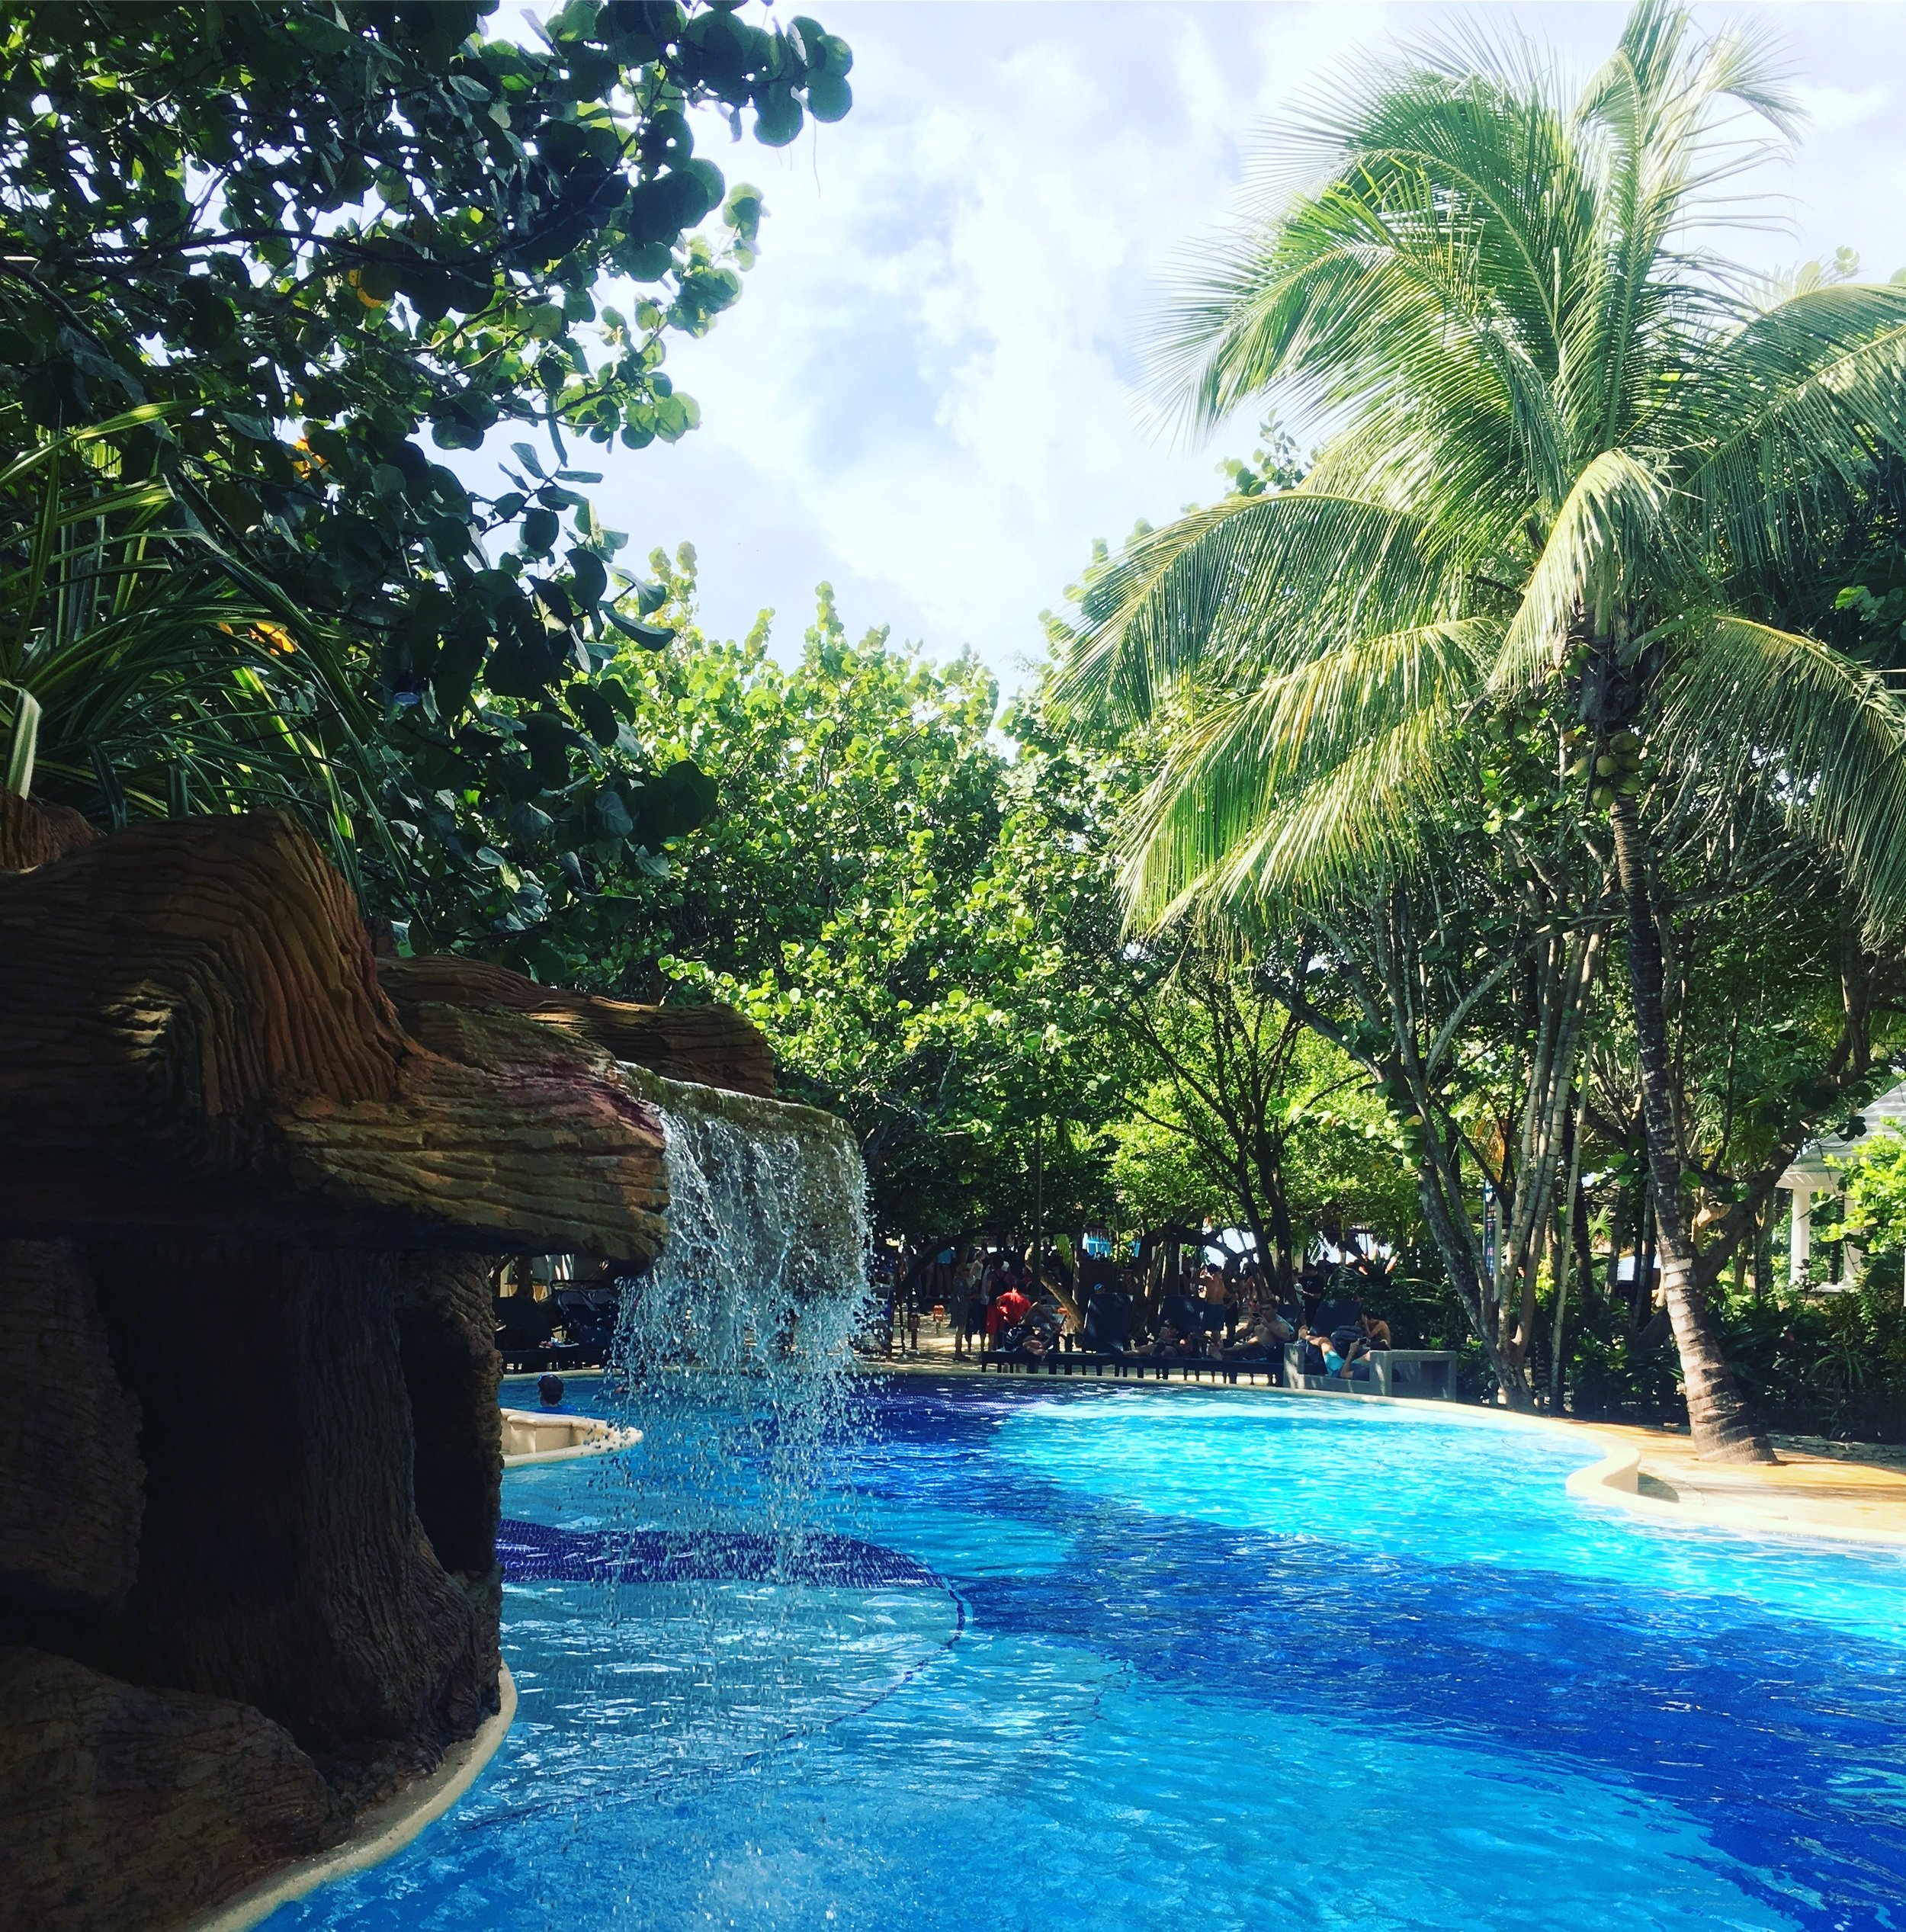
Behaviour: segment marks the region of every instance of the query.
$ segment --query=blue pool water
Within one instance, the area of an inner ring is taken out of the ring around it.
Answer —
[[[494,1764],[457,1809],[390,1863],[280,1911],[273,1932],[300,1928],[893,1928],[1174,1927],[1883,1928],[1906,1926],[1906,1556],[1669,1529],[1574,1503],[1562,1484],[1593,1452],[1567,1439],[1494,1423],[1218,1391],[952,1386],[910,1379],[871,1389],[849,1433],[794,1486],[775,1465],[778,1419],[707,1404],[652,1418],[634,1403],[649,1439],[626,1455],[515,1471],[505,1480],[505,1645],[521,1694],[518,1722]],[[600,1385],[574,1382],[576,1407],[610,1404]]]

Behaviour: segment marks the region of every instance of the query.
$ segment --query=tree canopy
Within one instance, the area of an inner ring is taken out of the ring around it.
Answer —
[[[590,507],[584,450],[677,439],[698,419],[664,368],[670,337],[704,333],[737,297],[756,247],[762,199],[697,151],[691,109],[715,108],[772,146],[849,109],[849,50],[808,17],[756,27],[733,0],[570,0],[519,40],[481,30],[495,0],[268,0],[240,8],[108,5],[0,8],[0,381],[18,400],[0,412],[0,461],[16,460],[59,433],[85,429],[98,509],[130,491],[163,492],[165,523],[276,589],[316,632],[340,637],[387,755],[358,807],[396,829],[365,855],[373,892],[400,918],[412,912],[413,872],[457,875],[462,897],[426,893],[437,944],[534,927],[585,874],[659,850],[712,803],[693,768],[653,769],[627,734],[605,664],[626,644],[659,647],[659,592],[615,567],[624,539]],[[445,453],[493,449],[517,432],[494,488],[476,489]],[[498,827],[547,834],[540,865],[498,864]],[[56,495],[37,489],[5,505],[22,546]],[[201,806],[229,804],[236,778],[216,764],[197,769]],[[107,789],[57,772],[81,804],[101,810]],[[5,674],[31,697],[37,670],[28,651]],[[605,283],[627,287],[621,310],[601,303]]]
[[[1811,281],[1748,300],[1738,271],[1686,245],[1689,228],[1725,216],[1712,191],[1739,163],[1730,115],[1789,135],[1795,110],[1760,48],[1737,30],[1702,39],[1682,8],[1642,0],[1609,59],[1572,101],[1539,69],[1479,46],[1411,56],[1372,75],[1293,149],[1313,181],[1192,271],[1161,348],[1166,383],[1189,419],[1208,423],[1270,391],[1326,406],[1340,425],[1295,487],[1231,499],[1143,540],[1095,585],[1068,680],[1081,700],[1176,711],[1170,746],[1134,823],[1128,886],[1141,916],[1171,918],[1190,907],[1320,906],[1376,875],[1420,870],[1465,765],[1449,748],[1468,730],[1512,731],[1538,711],[1551,719],[1556,789],[1580,798],[1604,879],[1555,916],[1594,920],[1611,886],[1621,895],[1646,1131],[1668,1294],[1697,1435],[1708,1452],[1765,1455],[1707,1319],[1686,1215],[1654,900],[1679,826],[1735,822],[1752,807],[1833,865],[1876,940],[1906,918],[1906,717],[1872,670],[1774,616],[1779,584],[1831,529],[1866,515],[1882,463],[1906,444],[1906,288]],[[1449,1153],[1432,1133],[1418,1147],[1426,1187]],[[1565,1070],[1577,1034],[1566,1022],[1544,1054]]]

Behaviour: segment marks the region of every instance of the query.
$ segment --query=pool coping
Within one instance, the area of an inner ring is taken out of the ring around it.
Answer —
[[[506,1451],[501,1459],[505,1471],[525,1466],[564,1462],[584,1457],[602,1455],[640,1444],[643,1433],[640,1429],[614,1423],[603,1418],[586,1417],[573,1413],[502,1407],[499,1411],[505,1425],[505,1439],[509,1440],[509,1424],[527,1425],[532,1433],[538,1426],[570,1430],[572,1439],[568,1443],[545,1449]]]
[[[506,1662],[499,1661],[499,1708],[471,1738],[451,1747],[434,1771],[361,1814],[351,1836],[338,1846],[278,1869],[210,1910],[182,1924],[176,1932],[245,1932],[285,1904],[297,1901],[333,1880],[380,1864],[413,1841],[460,1799],[493,1758],[512,1726],[518,1707],[516,1685]]]
[[[1146,1388],[1196,1389],[1227,1397],[1253,1396],[1292,1401],[1350,1403],[1401,1409],[1463,1425],[1529,1428],[1584,1447],[1605,1445],[1600,1459],[1570,1474],[1564,1484],[1567,1495],[1584,1506],[1615,1508],[1660,1523],[1744,1536],[1882,1548],[1906,1548],[1906,1484],[1898,1500],[1903,1526],[1797,1520],[1793,1512],[1805,1497],[1755,1478],[1755,1465],[1699,1464],[1685,1434],[1639,1430],[1633,1426],[1576,1420],[1451,1401],[1263,1386],[1247,1388],[1216,1382],[1146,1382]],[[866,1365],[868,1372],[983,1380],[977,1368],[945,1368],[930,1362],[881,1362]],[[1731,1492],[1716,1500],[1696,1492],[1690,1498],[1687,1475],[1673,1466],[1685,1459],[1697,1473],[1723,1473]],[[1789,1449],[1781,1453],[1782,1466],[1827,1468],[1847,1461]],[[1051,1378],[996,1377],[999,1386],[1044,1389]],[[1667,1465],[1658,1475],[1646,1467],[1651,1452]],[[1668,1494],[1652,1493],[1644,1485],[1651,1481]]]
[[[1572,1473],[1565,1483],[1569,1495],[1587,1504],[1617,1507],[1627,1513],[1678,1526],[1751,1535],[1906,1549],[1906,1528],[1798,1520],[1792,1512],[1792,1498],[1773,1486],[1763,1486],[1760,1496],[1712,1501],[1697,1491],[1693,1500],[1683,1495],[1672,1473],[1656,1478],[1645,1468],[1646,1448],[1624,1444],[1612,1448],[1600,1462]],[[1788,1455],[1778,1466],[1824,1466],[1829,1459]],[[1753,1465],[1730,1465],[1728,1473],[1750,1480]],[[1670,1492],[1667,1495],[1651,1494],[1643,1485],[1651,1479]]]

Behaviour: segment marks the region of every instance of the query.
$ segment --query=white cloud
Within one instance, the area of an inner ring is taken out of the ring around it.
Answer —
[[[1162,449],[1141,417],[1134,389],[1138,323],[1165,258],[1188,233],[1208,228],[1227,207],[1263,77],[1251,31],[1230,35],[1251,57],[1227,66],[1196,21],[1189,39],[1170,9],[835,9],[828,18],[855,44],[857,106],[847,123],[781,157],[727,148],[719,158],[761,182],[768,197],[762,259],[742,301],[706,342],[677,350],[672,367],[703,405],[704,428],[669,460],[683,486],[671,493],[680,518],[717,511],[700,485],[745,467],[792,511],[756,548],[756,569],[724,581],[717,550],[697,531],[708,612],[721,629],[738,629],[757,602],[803,610],[813,576],[833,576],[852,622],[895,620],[941,653],[971,643],[1003,672],[1039,647],[1037,615],[1077,573],[1094,535],[1120,538],[1141,513],[1157,518],[1216,489],[1215,451]],[[1256,424],[1245,422],[1228,441],[1247,450]]]
[[[1835,85],[1802,84],[1795,86],[1795,93],[1808,117],[1810,129],[1818,133],[1835,133],[1864,124],[1881,111],[1892,99],[1891,90],[1882,85],[1851,89]]]
[[[854,46],[856,105],[846,120],[775,153],[711,130],[713,158],[767,192],[762,258],[740,303],[704,342],[675,346],[670,371],[702,403],[704,427],[676,448],[614,456],[601,496],[609,522],[633,533],[637,549],[689,538],[701,553],[704,613],[713,630],[738,634],[761,605],[775,605],[784,646],[806,622],[815,580],[833,581],[850,625],[887,622],[944,656],[969,643],[1007,678],[1041,647],[1037,616],[1077,575],[1095,535],[1118,540],[1141,515],[1157,521],[1216,491],[1215,458],[1251,448],[1256,418],[1240,420],[1194,451],[1163,445],[1141,419],[1135,393],[1142,317],[1176,256],[1233,210],[1258,126],[1325,85],[1346,56],[1448,25],[1460,9],[1369,5],[869,5],[809,0],[812,10]],[[1906,258],[1906,201],[1880,191],[1885,158],[1863,129],[1882,104],[1864,80],[1906,53],[1906,24],[1898,10],[1808,8],[1804,55],[1818,139],[1767,187],[1792,192],[1800,233],[1756,242],[1771,265],[1849,243],[1885,273]],[[1526,29],[1583,70],[1606,53],[1620,15],[1608,6],[1517,7]]]

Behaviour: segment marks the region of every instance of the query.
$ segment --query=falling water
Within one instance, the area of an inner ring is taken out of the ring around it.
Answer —
[[[614,1681],[631,1730],[650,1739],[646,1777],[722,1775],[779,1741],[821,1730],[918,1658],[920,1638],[911,1631],[869,1635],[867,1591],[891,1582],[857,1530],[854,1502],[832,1478],[857,1430],[853,1341],[869,1314],[864,1167],[845,1125],[813,1109],[624,1070],[664,1119],[669,1237],[655,1263],[623,1282],[619,1333],[601,1404],[642,1430],[640,1447],[603,1459],[588,1472],[589,1511],[525,1558],[546,1574],[592,1577],[612,1600],[605,1651],[576,1658],[569,1694]]]
[[[837,1118],[808,1108],[642,1074],[637,1083],[663,1115],[669,1237],[657,1263],[625,1285],[619,1355],[624,1369],[641,1375],[674,1366],[762,1375],[813,1398],[847,1366],[852,1336],[865,1318],[867,1237],[864,1167],[849,1129]]]
[[[631,1465],[677,1500],[691,1492],[697,1528],[724,1527],[774,1539],[792,1555],[811,1525],[820,1462],[850,1420],[853,1338],[868,1315],[865,1173],[850,1131],[837,1118],[812,1109],[637,1073],[632,1077],[663,1116],[669,1198],[669,1240],[653,1266],[624,1282],[615,1364],[653,1448]]]

